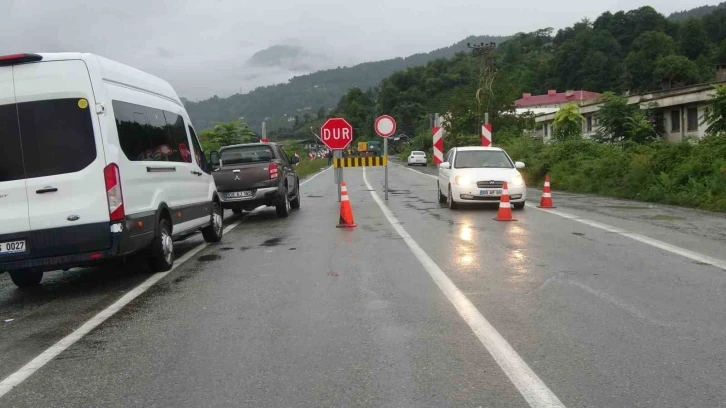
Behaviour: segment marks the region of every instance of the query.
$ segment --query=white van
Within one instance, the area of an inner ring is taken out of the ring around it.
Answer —
[[[97,264],[144,251],[156,271],[170,270],[174,261],[174,240],[201,231],[207,243],[221,241],[223,217],[211,171],[184,106],[171,86],[163,80],[133,68],[93,54],[58,53],[54,54],[19,54],[0,57],[0,272],[7,271],[16,285],[23,287],[39,284],[45,271]]]

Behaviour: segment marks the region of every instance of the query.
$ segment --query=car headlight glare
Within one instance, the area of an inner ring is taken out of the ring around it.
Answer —
[[[463,187],[468,186],[471,184],[471,180],[468,177],[464,176],[456,176],[455,181],[456,184]]]
[[[522,186],[524,185],[524,181],[522,176],[520,175],[522,174],[518,174],[514,176],[512,180],[512,185],[517,187]]]

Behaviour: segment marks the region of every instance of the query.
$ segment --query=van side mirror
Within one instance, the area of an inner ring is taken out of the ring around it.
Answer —
[[[515,166],[518,170],[519,169],[525,168],[525,163],[518,161],[516,163],[515,161]]]
[[[440,164],[440,168],[443,169],[450,169],[451,167],[450,163],[448,162],[444,162]]]
[[[300,162],[300,158],[297,156],[293,155],[290,159],[290,161],[292,164],[296,164]]]
[[[218,151],[214,151],[210,153],[210,165],[215,169],[220,167],[220,158],[219,153]]]

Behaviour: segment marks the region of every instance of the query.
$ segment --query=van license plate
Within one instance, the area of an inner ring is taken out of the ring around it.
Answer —
[[[480,196],[501,196],[502,194],[502,190],[480,190]]]
[[[249,197],[253,196],[251,191],[239,191],[237,192],[228,192],[227,194],[227,198],[238,198]]]
[[[4,242],[0,243],[0,254],[6,254],[21,253],[26,251],[26,241],[22,240],[23,241],[18,241]]]

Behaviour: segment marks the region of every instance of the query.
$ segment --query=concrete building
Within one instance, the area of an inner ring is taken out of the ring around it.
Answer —
[[[633,95],[628,97],[628,104],[637,104],[642,109],[653,109],[656,118],[662,125],[662,136],[666,141],[679,142],[687,138],[700,139],[704,137],[707,126],[704,122],[704,113],[710,103],[711,96],[714,92],[714,85],[724,85],[726,81],[720,81],[712,83],[703,84]],[[580,112],[585,118],[582,131],[584,139],[594,137],[600,127],[598,122],[597,113],[601,106],[600,102],[591,103],[580,105]],[[542,126],[536,135],[542,137],[545,142],[549,141],[552,136],[555,112],[538,115],[534,121]]]

